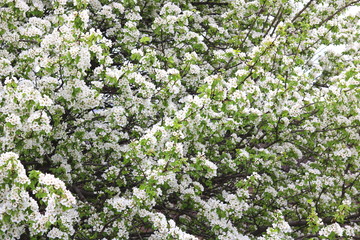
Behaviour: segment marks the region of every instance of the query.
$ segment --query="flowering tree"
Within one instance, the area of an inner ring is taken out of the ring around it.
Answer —
[[[359,17],[341,14],[348,8],[358,4],[360,0],[291,0],[224,0],[220,1],[106,0],[2,0],[0,6],[0,239],[285,239],[359,239],[360,143]],[[343,51],[326,51],[319,60],[313,57],[319,47],[345,45]]]

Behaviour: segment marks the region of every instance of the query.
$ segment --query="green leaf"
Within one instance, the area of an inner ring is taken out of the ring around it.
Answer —
[[[145,44],[149,43],[151,39],[150,38],[150,37],[145,36],[141,38],[140,41],[141,43]]]

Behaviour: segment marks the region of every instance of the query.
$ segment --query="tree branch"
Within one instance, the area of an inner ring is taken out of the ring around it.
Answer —
[[[301,10],[297,13],[291,21],[292,21],[293,24],[295,20],[307,9],[314,0],[310,0]]]
[[[360,2],[360,0],[355,0],[357,1],[350,2],[350,3],[345,5],[336,11],[331,15],[329,16],[325,19],[319,24],[319,28],[321,26],[330,20],[339,13],[348,7],[359,2]]]
[[[228,6],[229,4],[230,3],[214,2],[192,2],[191,4],[195,6],[207,5],[210,6]]]

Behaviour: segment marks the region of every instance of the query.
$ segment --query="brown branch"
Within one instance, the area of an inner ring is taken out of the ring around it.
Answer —
[[[87,200],[85,196],[92,197],[98,196],[97,195],[91,192],[86,191],[77,186],[74,185],[70,187],[70,190],[73,190],[79,197],[82,201],[87,202]]]
[[[273,30],[270,35],[272,37],[275,32],[277,27],[281,21],[281,19],[283,12],[281,8],[280,15],[276,18],[278,18],[276,23],[275,24],[273,28]]]
[[[230,3],[225,3],[219,2],[221,3],[213,2],[192,2],[191,4],[195,6],[207,5],[210,6],[228,6],[229,4]]]
[[[309,238],[317,237],[320,235],[316,234],[308,234],[310,235],[301,236],[296,238],[296,240],[306,239]]]
[[[280,7],[278,11],[270,25],[264,36],[264,38],[266,37],[275,23],[280,15],[282,11],[282,7]]]
[[[326,132],[340,130],[350,128],[359,128],[360,126],[360,125],[348,125],[350,126],[345,126],[334,128],[324,129],[313,131],[316,133],[322,132]],[[291,131],[291,133],[305,132],[309,130],[302,129],[297,130]]]
[[[103,233],[107,227],[118,219],[122,217],[122,215],[115,215],[115,216],[111,218],[108,222],[106,222],[100,232],[100,234],[104,234]]]
[[[244,44],[245,44],[245,42],[250,35],[250,34],[252,31],[258,18],[258,16],[256,16],[256,17],[250,26],[250,27],[245,37],[242,41],[242,43],[241,43],[239,48],[242,49]]]
[[[24,39],[20,39],[19,42],[22,42],[35,44],[39,44],[40,43],[35,40]]]
[[[307,9],[314,0],[310,0],[301,10],[297,13],[291,21],[292,21],[293,24],[295,20]]]
[[[339,13],[348,7],[359,2],[360,2],[360,0],[355,0],[357,1],[350,2],[350,3],[345,5],[336,11],[331,15],[329,16],[320,23],[319,26],[321,26],[330,20]]]

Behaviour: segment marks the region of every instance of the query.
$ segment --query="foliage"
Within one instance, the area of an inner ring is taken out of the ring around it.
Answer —
[[[360,0],[291,0],[224,0],[220,1],[138,0],[55,0],[2,0],[0,4],[0,175],[0,239],[302,239],[351,239],[360,235],[359,216],[360,134],[359,16],[344,13],[349,7],[358,5]],[[313,57],[319,48],[333,45],[319,57]],[[342,51],[332,51],[340,46],[346,46]]]

